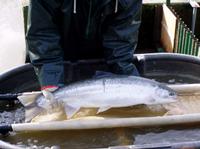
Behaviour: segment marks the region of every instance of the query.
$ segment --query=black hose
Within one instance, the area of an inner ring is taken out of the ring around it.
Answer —
[[[17,93],[11,94],[13,93],[9,93],[7,94],[0,94],[0,101],[6,100],[7,101],[11,101],[18,100],[17,97],[22,95],[22,93]]]

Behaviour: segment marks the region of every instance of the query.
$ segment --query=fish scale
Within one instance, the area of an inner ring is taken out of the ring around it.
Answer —
[[[73,83],[59,89],[53,93],[55,98],[65,109],[66,114],[68,118],[72,118],[74,114],[78,112],[80,108],[97,108],[99,109],[97,113],[103,112],[111,108],[117,108],[126,107],[143,104],[150,105],[169,103],[177,101],[175,91],[161,83],[146,78],[133,76],[117,75],[113,76],[95,79],[90,79],[83,81]],[[43,104],[46,100],[43,96],[39,96],[36,100],[40,108],[44,108]]]
[[[80,82],[72,84],[68,86],[62,88],[54,93],[55,94],[55,98],[64,103],[68,117],[72,117],[81,107],[88,108],[99,108],[99,111],[103,112],[104,110],[108,110],[109,108],[124,107],[136,105],[141,104],[149,104],[149,105],[165,103],[173,102],[176,96],[175,92],[166,86],[158,82],[148,79],[140,77],[130,76],[115,76],[111,77],[106,77],[98,79],[93,79]],[[72,111],[67,110],[68,107],[72,107]]]

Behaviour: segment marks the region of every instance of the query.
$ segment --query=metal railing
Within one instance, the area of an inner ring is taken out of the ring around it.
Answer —
[[[174,38],[175,42],[173,43],[175,43],[173,51],[175,53],[179,53],[191,55],[196,56],[200,56],[200,44],[199,39],[195,36],[194,31],[195,26],[194,22],[194,17],[193,15],[192,24],[192,29],[189,28],[182,19],[183,18],[180,18],[172,7],[170,7],[171,10],[177,18],[176,25],[175,40]]]

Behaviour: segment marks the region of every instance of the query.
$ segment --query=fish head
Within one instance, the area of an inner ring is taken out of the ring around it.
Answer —
[[[155,89],[153,95],[152,93],[152,98],[155,100],[153,100],[155,104],[161,104],[175,102],[177,101],[177,95],[175,91],[170,88],[166,86],[157,86]]]

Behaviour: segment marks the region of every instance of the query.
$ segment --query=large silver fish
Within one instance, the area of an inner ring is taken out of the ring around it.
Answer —
[[[81,108],[99,108],[98,113],[105,111],[111,108],[126,107],[142,104],[151,105],[168,103],[177,101],[176,99],[176,95],[175,91],[164,85],[158,82],[148,79],[140,77],[130,76],[114,76],[110,77],[106,77],[97,79],[91,79],[71,84],[59,89],[53,93],[55,98],[58,102],[64,106],[67,117],[70,118]],[[36,98],[36,103],[42,107],[46,100],[42,95]]]

